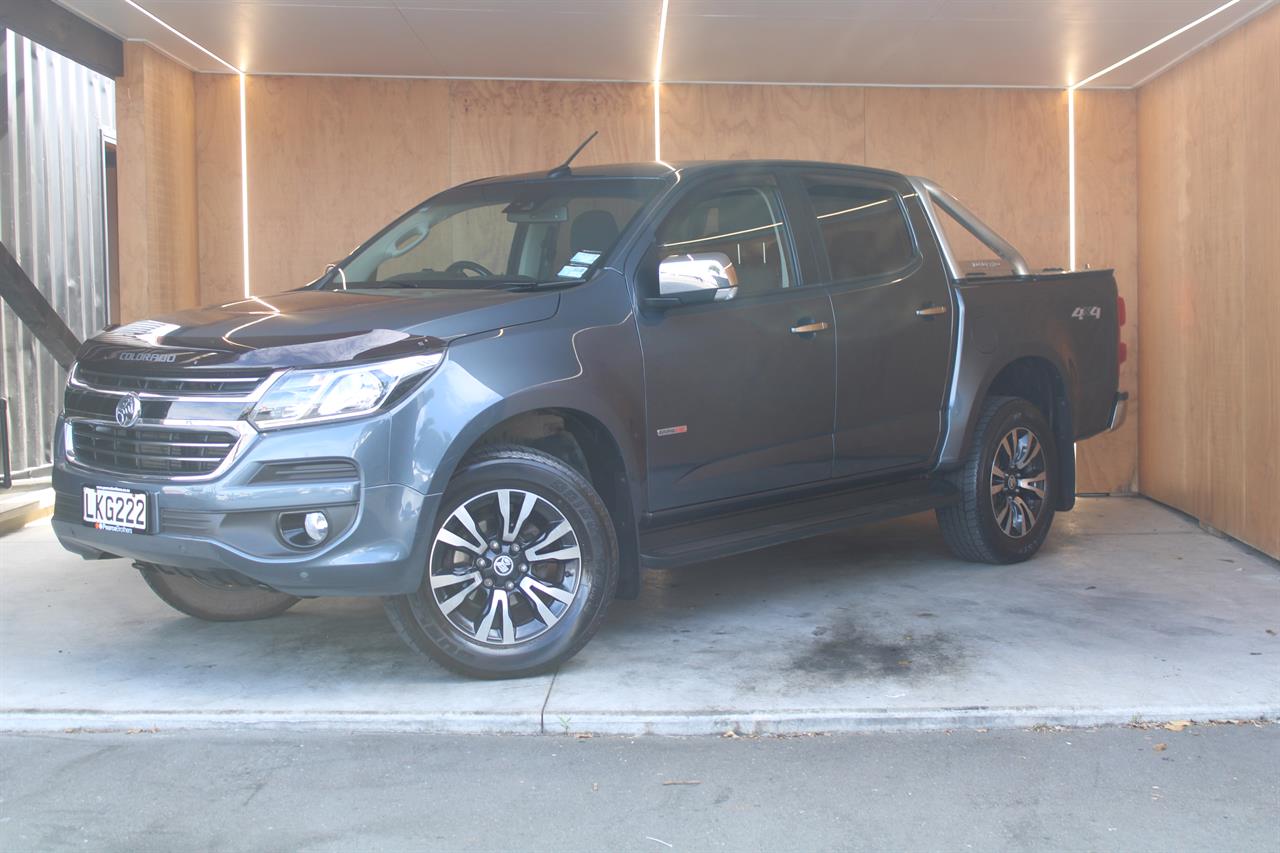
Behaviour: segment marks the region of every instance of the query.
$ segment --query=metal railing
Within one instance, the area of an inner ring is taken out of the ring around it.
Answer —
[[[918,194],[934,229],[951,276],[957,281],[964,278],[963,270],[954,255],[938,216],[937,209],[941,209],[985,246],[1010,265],[1016,276],[1031,276],[1030,267],[1020,252],[956,198],[931,180],[914,176],[910,180]]]

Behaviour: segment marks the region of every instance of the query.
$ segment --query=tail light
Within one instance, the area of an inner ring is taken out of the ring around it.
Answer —
[[[1121,338],[1121,329],[1125,325],[1127,316],[1125,299],[1121,296],[1117,296],[1117,362],[1118,366],[1124,364],[1127,359],[1127,344]]]

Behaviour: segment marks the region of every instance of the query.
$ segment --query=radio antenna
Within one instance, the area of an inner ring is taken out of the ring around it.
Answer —
[[[598,135],[598,131],[593,131],[569,156],[564,162],[551,170],[547,173],[547,177],[552,178],[565,176],[571,174],[570,164],[587,145]]]

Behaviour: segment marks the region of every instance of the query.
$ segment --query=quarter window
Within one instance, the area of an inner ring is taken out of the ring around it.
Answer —
[[[813,206],[829,263],[832,281],[840,281],[891,274],[904,268],[915,255],[914,245],[897,194],[890,190],[836,184],[808,183],[807,190]]]
[[[749,296],[790,287],[793,281],[784,246],[784,228],[781,203],[777,191],[771,187],[748,186],[714,190],[710,195],[695,194],[681,203],[668,217],[660,229],[658,236],[662,258],[679,255],[714,253],[725,255],[735,267],[740,295]]]

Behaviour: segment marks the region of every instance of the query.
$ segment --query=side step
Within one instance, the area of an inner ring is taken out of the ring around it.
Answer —
[[[847,527],[906,515],[952,504],[959,498],[956,488],[947,481],[924,479],[864,488],[742,511],[713,518],[642,530],[640,540],[641,564],[647,568],[666,568],[723,557],[836,531]]]

